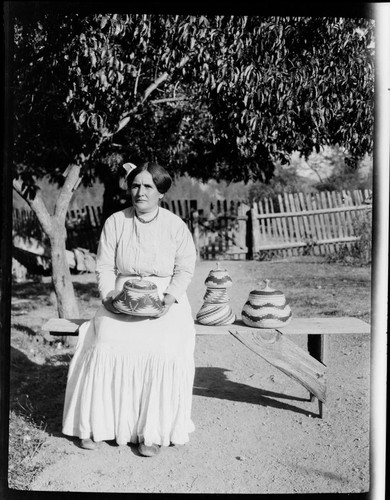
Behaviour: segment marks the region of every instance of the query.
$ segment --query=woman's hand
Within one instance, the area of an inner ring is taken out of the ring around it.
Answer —
[[[163,305],[163,311],[157,316],[155,317],[160,317],[166,314],[172,305],[172,304],[176,302],[176,300],[174,296],[170,294],[167,293],[166,295],[165,293],[162,301]]]
[[[117,310],[116,310],[112,304],[113,297],[111,296],[109,296],[102,300],[103,306],[110,312],[116,314],[122,314]]]

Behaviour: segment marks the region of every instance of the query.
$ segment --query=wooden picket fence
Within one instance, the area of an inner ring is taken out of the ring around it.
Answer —
[[[287,193],[255,202],[251,207],[240,200],[219,200],[207,206],[198,204],[197,200],[180,199],[164,201],[163,206],[179,216],[185,221],[193,235],[199,259],[254,259],[276,255],[289,256],[305,254],[322,255],[336,252],[343,245],[351,245],[359,238],[355,233],[355,221],[359,214],[371,209],[370,201],[372,194],[370,189],[338,192],[304,193]],[[67,212],[67,249],[84,248],[96,254],[102,223],[102,209],[98,206],[87,206],[80,208],[73,208]],[[14,209],[13,227],[16,234],[27,234],[40,240],[39,223],[32,211]]]
[[[253,204],[251,211],[252,237],[252,253],[254,257],[262,253],[278,253],[284,256],[298,255],[304,253],[318,255],[322,255],[336,252],[340,245],[351,245],[359,238],[355,233],[355,225],[357,214],[363,211],[371,210],[371,190],[357,190],[351,191],[345,190],[340,192],[325,192],[305,194],[301,193],[285,193],[273,199],[264,199]]]
[[[85,207],[72,209],[67,212],[66,223],[67,234],[66,247],[70,250],[79,247],[87,249],[91,252],[96,253],[99,238],[101,229],[102,211],[101,207],[97,206],[83,206]],[[47,245],[46,239],[35,213],[30,209],[21,209],[13,208],[13,228],[14,234],[19,235],[39,241],[42,245]]]
[[[91,252],[96,253],[102,225],[102,208],[99,206],[85,206],[81,208],[75,208],[68,211],[66,220],[67,238],[67,248],[71,249],[79,247],[85,248]]]

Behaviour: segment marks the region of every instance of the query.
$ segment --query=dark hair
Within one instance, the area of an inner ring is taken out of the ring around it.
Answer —
[[[157,163],[153,162],[147,162],[141,166],[134,169],[130,173],[126,179],[127,185],[130,190],[136,176],[143,171],[147,171],[150,173],[158,191],[162,194],[166,193],[170,188],[172,184],[172,179],[170,175],[166,170],[166,169]]]

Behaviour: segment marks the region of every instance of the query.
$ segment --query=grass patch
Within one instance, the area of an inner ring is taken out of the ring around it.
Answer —
[[[28,404],[27,407],[21,405],[20,408],[22,413],[18,414],[14,411],[10,411],[9,428],[9,463],[8,482],[9,488],[21,490],[28,490],[35,477],[42,471],[46,464],[36,460],[38,453],[45,444],[47,437],[45,430],[45,426],[43,422],[38,426],[29,414],[32,409]]]
[[[240,270],[233,277],[233,286],[230,293],[231,301],[237,304],[237,311],[240,311],[250,290],[263,287],[265,278],[270,279],[270,287],[283,291],[292,309],[293,317],[318,317],[333,316],[337,317],[350,316],[371,323],[371,266],[346,266],[341,263],[329,263],[322,257],[297,257],[282,261],[272,261],[268,262],[250,261],[245,265],[246,269],[243,277]],[[226,269],[231,270],[233,266],[226,262]]]
[[[9,468],[8,479],[9,487],[20,490],[29,490],[34,479],[47,465],[44,454],[39,453],[43,447],[49,436],[60,432],[61,426],[63,403],[68,368],[72,353],[64,348],[58,348],[58,344],[49,345],[39,333],[39,329],[32,335],[32,329],[26,325],[16,323],[11,328],[10,385],[9,447],[8,464]]]

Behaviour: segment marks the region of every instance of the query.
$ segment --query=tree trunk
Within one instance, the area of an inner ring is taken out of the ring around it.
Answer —
[[[57,305],[58,317],[63,318],[74,319],[79,318],[79,311],[76,297],[74,292],[74,288],[66,255],[66,231],[64,225],[62,228],[59,224],[53,223],[54,228],[51,235],[49,236],[51,248],[52,274],[52,282],[57,300]],[[69,346],[77,344],[77,338],[70,336],[68,337],[63,337],[62,341]]]
[[[43,229],[49,238],[52,267],[52,281],[57,300],[57,308],[59,317],[71,319],[77,319],[79,316],[78,304],[75,296],[74,289],[66,256],[66,230],[65,225],[66,215],[72,195],[79,183],[80,165],[71,165],[66,172],[66,179],[64,184],[59,190],[59,194],[54,209],[54,214],[50,215],[39,191],[37,193],[34,199],[29,199],[25,196],[22,183],[18,180],[14,180],[14,188],[27,202],[36,215]],[[73,345],[77,342],[77,338],[68,336],[63,338],[65,345]]]
[[[65,229],[57,226],[50,236],[51,251],[52,269],[52,281],[57,298],[57,308],[59,317],[64,318],[74,319],[78,318],[79,313],[70,272],[69,266],[67,261],[65,239],[66,241],[66,233]]]

